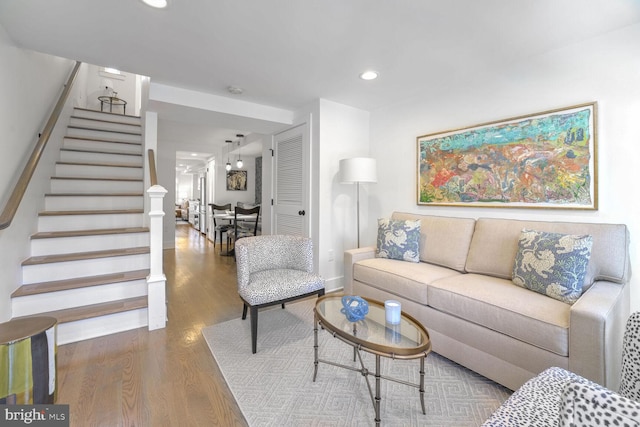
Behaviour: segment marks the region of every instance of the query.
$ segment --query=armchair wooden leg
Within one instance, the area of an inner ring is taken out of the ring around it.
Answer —
[[[282,309],[286,308],[285,307],[285,303],[282,303]]]
[[[257,350],[257,335],[258,313],[258,308],[252,306],[251,308],[250,315],[251,327],[252,349],[252,353],[255,354]]]
[[[246,303],[244,303],[243,308],[242,320],[245,320],[246,318],[247,313],[247,309],[248,307]]]

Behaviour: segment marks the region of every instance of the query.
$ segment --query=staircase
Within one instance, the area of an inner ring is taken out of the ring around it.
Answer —
[[[31,256],[22,263],[23,284],[12,295],[13,317],[32,315],[47,315],[58,318],[57,337],[58,345],[147,326],[147,287],[146,278],[149,273],[149,229],[144,227],[144,196],[142,142],[140,118],[76,108],[70,120],[54,175],[51,179],[51,193],[45,194],[44,211],[39,214],[37,232],[31,236]]]

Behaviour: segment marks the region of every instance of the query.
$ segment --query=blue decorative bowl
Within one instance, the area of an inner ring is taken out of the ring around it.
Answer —
[[[358,296],[343,296],[341,301],[342,301],[343,308],[341,309],[341,313],[343,313],[349,321],[354,322],[364,319],[369,310],[368,303],[362,298]]]

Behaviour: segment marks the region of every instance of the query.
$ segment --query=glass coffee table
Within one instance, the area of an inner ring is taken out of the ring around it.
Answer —
[[[423,414],[426,414],[424,400],[424,362],[431,349],[431,344],[428,332],[418,321],[406,313],[402,312],[399,324],[395,325],[387,324],[385,320],[385,309],[383,303],[363,297],[369,305],[369,312],[362,321],[350,322],[341,311],[343,306],[341,301],[343,294],[330,294],[319,298],[314,309],[314,383],[317,376],[319,363],[325,363],[361,373],[365,377],[375,412],[376,427],[380,425],[380,383],[381,379],[388,380],[418,388]],[[350,366],[318,358],[318,326],[327,330],[335,337],[354,347],[354,362],[358,357],[360,368]],[[380,357],[385,357],[393,359],[420,359],[420,382],[417,384],[381,375],[380,370]],[[375,373],[371,373],[365,366],[361,354],[361,350],[375,355]],[[375,376],[375,394],[369,379],[370,374]]]

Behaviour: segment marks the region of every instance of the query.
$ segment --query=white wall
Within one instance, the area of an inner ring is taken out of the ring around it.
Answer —
[[[0,109],[0,149],[3,153],[0,157],[0,208],[4,208],[5,203],[15,183],[16,177],[21,171],[52,109],[73,66],[73,61],[20,49],[14,46],[8,37],[4,29],[0,26]],[[53,169],[53,156],[57,156],[71,108],[67,106],[61,116],[62,126],[55,129],[40,164],[45,166],[38,169],[34,175],[19,208],[15,218],[9,228],[0,231],[0,270],[2,274],[0,280],[0,322],[8,320],[11,316],[10,294],[21,282],[21,262],[29,256],[29,235],[35,231],[37,214],[42,207],[43,200],[42,195],[47,189]],[[75,92],[70,98],[75,98]]]
[[[317,208],[314,212],[318,229],[317,240],[318,250],[319,272],[325,279],[327,290],[341,288],[344,269],[343,256],[344,250],[356,247],[357,238],[356,229],[356,188],[354,184],[340,184],[339,160],[354,157],[367,157],[369,153],[369,112],[322,99],[319,102],[319,139],[317,156],[315,160],[318,183],[312,194],[317,201]],[[372,220],[368,214],[368,186],[373,184],[362,184],[360,191],[361,204],[360,208],[361,224],[366,224]],[[368,241],[370,236],[366,236]]]
[[[603,36],[544,54],[530,57],[524,62],[505,66],[503,73],[492,75],[474,75],[473,64],[469,64],[470,81],[432,93],[417,94],[412,100],[373,112],[371,116],[371,154],[378,159],[378,184],[371,186],[370,217],[389,216],[394,210],[448,216],[526,218],[546,220],[624,223],[629,226],[631,237],[632,287],[631,311],[640,310],[640,262],[638,258],[638,243],[640,239],[640,204],[636,185],[640,155],[640,144],[637,127],[640,116],[640,25],[635,25]],[[598,155],[599,211],[459,208],[416,206],[416,136],[573,105],[592,101],[598,101]],[[375,222],[369,221],[367,235],[375,236]]]

